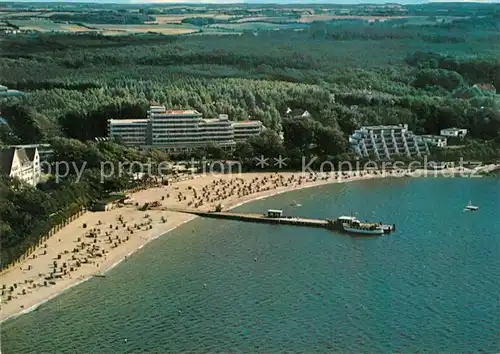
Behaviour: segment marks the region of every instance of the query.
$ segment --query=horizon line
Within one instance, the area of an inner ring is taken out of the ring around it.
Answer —
[[[440,3],[447,4],[500,4],[500,0],[413,0],[407,3],[393,2],[359,2],[355,0],[339,1],[339,2],[324,0],[317,1],[315,0],[286,0],[280,1],[242,0],[173,0],[175,1],[167,0],[122,0],[65,0],[17,0],[3,2],[3,4],[13,4],[20,3],[39,4],[62,3],[70,4],[74,3],[85,4],[116,5],[208,5],[298,5],[341,5],[350,6],[357,5],[398,5],[402,6],[415,5],[423,5]]]

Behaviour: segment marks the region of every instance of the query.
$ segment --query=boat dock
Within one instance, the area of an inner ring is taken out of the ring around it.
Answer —
[[[316,219],[288,216],[282,216],[278,210],[276,216],[269,216],[269,210],[267,214],[247,213],[233,212],[211,211],[202,211],[191,209],[165,208],[161,208],[161,210],[184,213],[198,216],[208,218],[232,220],[244,222],[263,223],[269,224],[284,225],[307,227],[323,228],[331,230],[344,231],[341,225],[336,222],[336,220],[324,219]],[[384,233],[390,233],[395,231],[395,225],[387,225],[379,224],[384,229]]]

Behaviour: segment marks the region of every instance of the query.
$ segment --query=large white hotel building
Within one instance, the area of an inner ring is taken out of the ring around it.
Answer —
[[[126,146],[151,147],[163,149],[169,152],[180,152],[187,151],[213,143],[224,148],[233,148],[238,141],[244,141],[250,137],[260,134],[264,128],[261,121],[246,121],[234,122],[230,121],[227,115],[219,115],[219,118],[211,119],[203,119],[202,114],[194,110],[168,110],[163,106],[151,106],[145,119],[112,119],[108,120],[109,137],[118,139]]]
[[[379,160],[392,159],[398,156],[405,156],[409,158],[428,155],[430,152],[429,146],[444,147],[447,145],[447,139],[441,136],[423,135],[417,135],[408,129],[408,125],[380,126],[366,126],[354,131],[349,140],[352,149],[359,157],[367,157],[372,156]]]

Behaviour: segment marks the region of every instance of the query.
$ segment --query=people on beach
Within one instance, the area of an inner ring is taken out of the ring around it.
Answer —
[[[1,319],[18,311],[20,305],[29,307],[43,300],[42,296],[47,296],[41,289],[53,288],[54,295],[67,286],[68,281],[80,281],[94,274],[96,268],[104,268],[109,264],[113,264],[121,258],[126,261],[129,254],[153,238],[152,232],[164,232],[167,226],[169,230],[185,221],[181,216],[166,215],[162,208],[167,207],[191,208],[205,211],[218,209],[225,210],[237,204],[259,197],[322,183],[338,182],[355,174],[332,172],[328,173],[261,173],[230,175],[226,174],[220,177],[189,178],[152,188],[139,190],[131,196],[137,203],[124,205],[109,211],[83,214],[42,242],[29,256],[29,265],[23,262],[0,275],[1,301],[3,305]],[[361,173],[356,177],[375,176],[371,172]],[[153,205],[144,211],[138,210],[144,204]],[[193,227],[192,234],[197,233]]]

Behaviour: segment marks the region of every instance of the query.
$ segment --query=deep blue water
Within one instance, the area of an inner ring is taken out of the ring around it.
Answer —
[[[242,206],[238,210],[260,212],[270,208],[282,208],[286,214],[322,218],[357,212],[359,218],[397,224],[397,232],[389,236],[373,238],[355,238],[325,230],[198,219],[151,243],[109,273],[106,278],[94,279],[72,289],[33,312],[2,324],[2,353],[109,353],[304,352],[379,353],[383,352],[422,353],[500,353],[500,179],[422,179],[390,179],[325,186],[281,195]],[[481,207],[480,211],[466,213],[461,209],[470,200]],[[300,208],[290,207],[293,199],[302,204]]]

